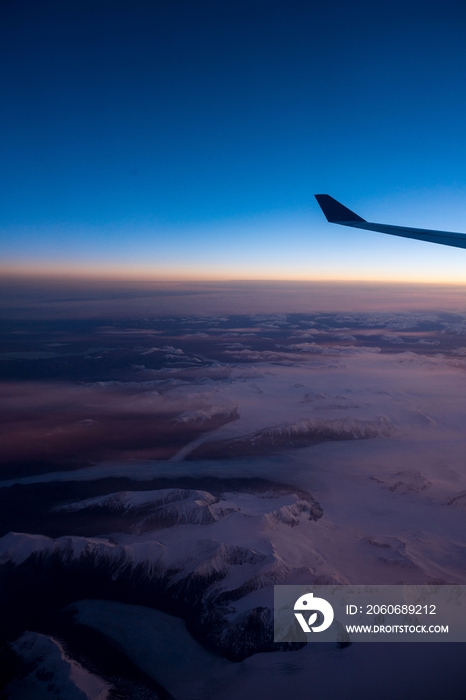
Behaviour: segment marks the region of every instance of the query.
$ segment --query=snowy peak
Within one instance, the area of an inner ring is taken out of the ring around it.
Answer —
[[[298,500],[294,503],[289,505],[285,505],[274,511],[264,516],[264,520],[268,526],[272,527],[276,524],[280,522],[293,527],[299,525],[300,519],[303,513],[309,514],[309,520],[316,520],[322,516],[322,511],[320,507],[317,503],[304,500]]]
[[[112,493],[107,495],[88,499],[61,506],[56,510],[72,512],[81,511],[120,512],[123,516],[136,517],[138,521],[130,527],[130,531],[144,531],[181,524],[205,524],[213,522],[219,518],[221,511],[215,511],[212,507],[219,499],[206,491],[181,489],[163,489],[151,491],[128,491]]]
[[[111,694],[112,686],[97,676],[89,672],[78,663],[67,656],[64,649],[60,643],[52,637],[33,632],[27,631],[12,644],[12,649],[25,663],[29,672],[25,677],[20,678],[9,684],[7,688],[8,697],[12,699],[34,698],[34,700],[48,700],[53,697],[69,700],[107,700]]]
[[[206,491],[173,488],[149,491],[122,491],[66,504],[58,507],[57,512],[75,512],[82,511],[104,514],[118,513],[122,518],[120,531],[136,533],[147,532],[179,525],[207,525],[217,522],[230,515],[235,514],[239,517],[261,517],[266,527],[273,527],[279,522],[292,526],[298,525],[304,513],[307,519],[316,520],[322,516],[321,508],[308,493],[305,498],[296,494],[257,494],[253,495],[239,494],[229,494],[215,495]],[[34,542],[29,545],[34,552]]]
[[[312,418],[293,423],[289,423],[262,429],[256,432],[221,441],[207,441],[201,444],[190,453],[188,459],[208,458],[213,459],[273,453],[278,449],[284,449],[297,448],[328,441],[368,439],[392,436],[397,430],[388,418],[381,416],[370,420],[363,420],[349,417],[338,419]]]

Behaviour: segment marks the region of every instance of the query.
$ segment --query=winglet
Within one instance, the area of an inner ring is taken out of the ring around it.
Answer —
[[[340,203],[332,197],[327,194],[316,194],[315,197],[325,216],[330,223],[355,222],[365,222],[365,220]]]

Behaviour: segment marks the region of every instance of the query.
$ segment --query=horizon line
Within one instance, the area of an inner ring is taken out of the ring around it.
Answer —
[[[172,276],[162,276],[125,273],[127,274],[109,273],[93,270],[32,270],[25,269],[5,270],[0,264],[0,282],[60,282],[64,283],[81,282],[158,284],[176,285],[189,284],[245,284],[249,283],[262,284],[279,283],[310,284],[347,284],[433,286],[466,287],[466,280],[424,279],[365,277],[270,277],[244,277]]]

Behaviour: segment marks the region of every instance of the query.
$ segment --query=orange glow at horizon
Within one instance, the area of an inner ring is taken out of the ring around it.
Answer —
[[[81,279],[117,281],[184,283],[182,282],[220,282],[237,281],[252,282],[256,281],[271,282],[358,282],[394,284],[459,285],[466,285],[466,260],[463,274],[455,274],[446,275],[444,270],[440,270],[439,274],[426,273],[422,270],[409,273],[403,270],[380,271],[376,274],[361,270],[349,269],[345,272],[324,270],[320,271],[313,270],[307,274],[303,271],[286,268],[277,269],[267,267],[243,270],[228,265],[223,268],[202,267],[195,265],[188,267],[173,267],[149,265],[125,265],[111,264],[107,265],[59,264],[10,264],[0,263],[0,277],[7,278],[54,279]]]

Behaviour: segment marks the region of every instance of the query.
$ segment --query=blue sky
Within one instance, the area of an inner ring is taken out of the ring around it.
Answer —
[[[313,199],[314,192],[329,192],[369,220],[466,231],[465,36],[466,8],[460,0],[347,1],[205,0],[70,0],[64,2],[4,1],[0,9],[0,134],[0,255],[3,269],[58,270],[159,277],[305,279],[388,279],[466,281],[466,252],[327,225]]]

